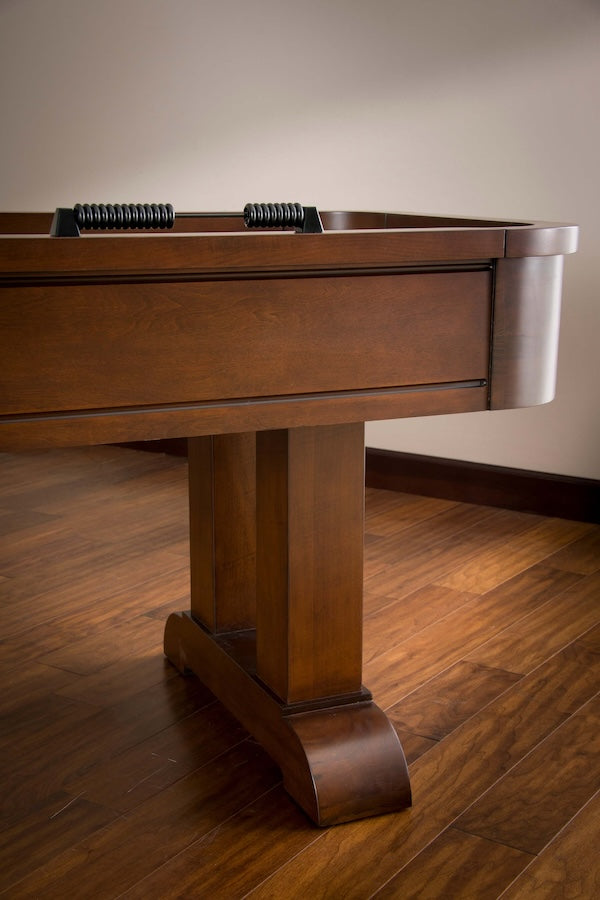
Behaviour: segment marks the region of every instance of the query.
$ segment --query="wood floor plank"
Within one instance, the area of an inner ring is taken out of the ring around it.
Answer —
[[[390,720],[396,731],[400,739],[404,752],[406,760],[409,766],[416,760],[435,745],[436,741],[419,734],[414,731],[410,731],[404,728],[394,720],[392,716],[389,716]]]
[[[139,585],[158,577],[168,571],[181,568],[181,558],[168,550],[142,551],[138,548],[133,551],[115,545],[111,547],[94,548],[91,552],[54,562],[50,567],[42,572],[29,571],[18,578],[11,578],[1,585],[1,596],[4,637],[50,621],[58,616],[67,615],[83,603],[105,602],[113,595],[127,589],[138,589]],[[98,572],[105,572],[104,577],[99,577]]]
[[[104,805],[117,812],[126,813],[149,798],[157,795],[167,787],[213,760],[248,738],[247,731],[216,701],[115,755],[65,779],[65,786],[72,795],[83,795],[92,802]]]
[[[328,831],[249,895],[253,898],[304,898],[308,896],[340,896],[357,900],[369,897],[405,866],[490,787],[596,693],[600,669],[600,657],[573,644],[520,681],[500,697],[417,760],[412,766],[413,808],[405,813],[339,826]]]
[[[519,575],[484,596],[464,604],[444,618],[423,629],[411,637],[368,661],[365,666],[365,680],[379,705],[387,709],[441,671],[451,666],[504,629],[506,622],[506,609],[509,602],[512,620],[520,618],[543,603],[548,597],[573,584],[580,576],[541,566]]]
[[[546,519],[507,540],[503,546],[497,546],[484,551],[475,559],[471,559],[443,577],[438,582],[446,586],[461,590],[485,593],[528,567],[541,562],[556,552],[580,538],[590,531],[592,526],[574,521],[557,519]]]
[[[169,612],[178,611],[189,607],[189,564],[183,560],[176,562],[169,553],[166,569],[141,583],[116,593],[109,598],[103,598],[81,596],[76,603],[62,605],[54,618],[41,624],[33,626],[29,624],[2,641],[2,659],[0,663],[0,671],[23,666],[43,656],[66,647],[71,643],[97,634],[101,631],[143,614],[164,621]],[[159,608],[164,612],[160,616],[154,612]]]
[[[217,829],[189,846],[159,869],[126,892],[120,900],[146,900],[150,897],[172,900],[179,898],[211,897],[215,900],[229,900],[241,898],[264,881],[267,876],[316,840],[320,832],[313,828],[302,813],[287,797],[281,786],[277,786],[232,817]]]
[[[595,794],[600,784],[600,695],[597,695],[558,728],[534,749],[453,824],[461,830],[534,854],[539,853],[543,848]]]
[[[532,900],[562,900],[566,898],[579,898],[583,900],[591,900],[600,896],[600,865],[598,861],[598,849],[600,845],[600,791],[590,801],[546,847],[514,881],[501,896],[503,900],[521,900],[525,898]]]
[[[580,639],[580,643],[595,651],[600,653],[600,623],[587,631],[585,635]]]
[[[365,578],[365,589],[380,594],[402,596],[430,583],[441,582],[448,574],[464,565],[476,562],[487,549],[504,547],[509,537],[513,538],[526,528],[520,514],[502,510],[495,510],[482,518],[471,527],[432,545],[425,534],[418,550],[406,558],[400,545],[397,550],[397,561],[386,565],[370,577]],[[458,590],[467,590],[463,585]]]
[[[429,585],[401,598],[387,598],[387,603],[381,603],[376,610],[367,612],[364,618],[363,659],[367,662],[393,646],[401,643],[424,628],[447,616],[474,599],[474,595],[456,591],[442,587]]]
[[[594,574],[600,570],[600,529],[595,528],[573,543],[551,555],[546,561],[548,565],[587,575]]]
[[[141,692],[120,703],[102,709],[58,697],[48,710],[15,725],[8,721],[5,733],[0,736],[0,753],[7,762],[4,768],[0,798],[0,816],[6,821],[35,808],[49,796],[67,788],[71,779],[113,759],[118,755],[215,701],[210,692],[195,679],[187,679],[174,676],[169,666],[168,677],[148,691]]]
[[[62,791],[50,797],[32,813],[22,817],[12,824],[4,827],[0,833],[0,891],[8,890],[10,896],[16,898],[18,892],[13,892],[12,886],[34,870],[48,863],[71,847],[107,825],[116,818],[116,814],[103,806],[91,802],[83,796],[72,796]]]
[[[528,672],[550,655],[584,634],[598,621],[598,600],[600,596],[600,573],[585,578],[565,591],[560,593],[531,613],[508,627],[467,656],[469,660],[523,674]]]
[[[0,727],[7,725],[6,716],[21,714],[27,709],[36,704],[45,705],[62,688],[79,681],[78,676],[66,671],[37,663],[29,660],[26,666],[2,665],[0,671],[3,687],[0,697]],[[25,712],[26,722],[30,713]]]
[[[365,530],[367,534],[383,537],[398,533],[409,527],[413,526],[423,520],[428,519],[458,504],[454,501],[450,501],[434,498],[367,488],[365,494],[366,499],[365,510]]]
[[[439,900],[443,898],[476,898],[480,900],[496,900],[503,889],[515,879],[531,861],[531,856],[511,847],[459,832],[449,827],[384,886],[373,895],[378,900],[386,898],[401,898],[405,900]]]
[[[401,532],[395,531],[368,544],[366,555],[371,562],[376,561],[392,564],[402,559],[406,560],[423,549],[425,536],[428,548],[431,548],[478,526],[487,519],[496,517],[496,511],[488,507],[463,504],[451,504],[435,514],[409,524]],[[523,522],[522,527],[529,523],[529,518],[514,512],[510,517],[512,529],[516,529],[518,522]]]
[[[518,681],[521,676],[500,669],[477,665],[461,660],[387,710],[388,716],[398,730],[406,729],[434,740],[440,740],[449,734]]]
[[[40,663],[84,675],[89,675],[100,671],[123,659],[130,659],[150,648],[154,656],[161,646],[164,629],[158,621],[142,615],[125,622],[121,621],[110,627],[71,643],[67,646],[37,658]]]
[[[245,741],[211,763],[175,783],[137,807],[126,817],[118,819],[58,856],[23,879],[11,889],[13,897],[58,900],[68,897],[78,900],[113,898],[119,895],[189,846],[222,825],[237,812],[255,801],[279,782],[279,773],[261,748],[253,742]]]

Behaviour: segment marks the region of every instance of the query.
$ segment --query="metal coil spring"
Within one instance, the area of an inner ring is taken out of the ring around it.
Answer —
[[[175,216],[174,210],[171,204],[154,204],[76,204],[74,208],[75,220],[79,228],[96,230],[103,229],[167,229],[173,227]]]
[[[278,228],[287,227],[302,228],[304,224],[305,212],[301,204],[297,203],[248,203],[244,209],[244,222],[247,228]]]

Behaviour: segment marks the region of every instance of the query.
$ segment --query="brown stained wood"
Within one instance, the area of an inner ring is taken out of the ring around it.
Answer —
[[[277,783],[278,775],[272,764],[257,745],[246,741],[217,758],[211,768],[211,778],[206,780],[201,769],[178,781],[124,817],[118,819],[111,828],[98,830],[26,877],[18,886],[21,897],[42,897],[54,900],[68,896],[112,896],[120,894],[196,840],[206,835]],[[231,780],[231,770],[242,769],[246,777]]]
[[[42,624],[71,611],[82,597],[86,606],[91,607],[95,603],[148,581],[169,571],[180,571],[182,559],[166,550],[148,554],[139,548],[132,551],[115,543],[111,550],[105,546],[98,552],[71,558],[67,553],[44,570],[45,577],[32,566],[25,575],[8,579],[8,583],[3,586],[3,596],[10,601],[5,612],[7,636],[23,632],[25,621],[31,627]],[[99,580],[95,568],[110,565],[110,579],[104,578]]]
[[[491,280],[488,272],[374,276],[213,283],[88,285],[80,287],[1,288],[0,307],[6,331],[0,404],[3,415],[193,403],[240,398],[379,388],[486,379],[488,372]],[[48,336],[40,343],[40,332]]]
[[[449,509],[456,504],[452,501],[446,501],[433,498],[416,496],[389,491],[367,489],[366,495],[368,500],[365,522],[365,531],[368,536],[383,537],[388,537],[416,524],[421,520],[427,520]]]
[[[504,545],[488,549],[440,579],[439,583],[457,590],[471,591],[485,593],[508,579],[514,574],[543,561],[557,551],[583,536],[589,531],[591,526],[586,524],[557,519],[550,519],[535,523],[532,527],[505,541]]]
[[[452,504],[451,506],[425,518],[421,521],[410,522],[410,527],[403,530],[401,535],[397,532],[372,542],[368,549],[369,561],[381,560],[387,564],[393,564],[400,561],[405,562],[415,554],[421,551],[424,545],[424,534],[428,535],[427,545],[432,550],[437,545],[442,545],[444,541],[456,539],[462,532],[470,533],[480,522],[485,529],[488,517],[492,526],[496,518],[491,508],[466,504],[462,505]],[[520,520],[518,514],[510,518],[513,531],[518,531],[519,522],[522,521],[522,529],[526,528],[530,521],[526,516]]]
[[[141,655],[118,661],[95,675],[82,676],[34,663],[36,658],[58,647],[45,644],[45,627],[30,628],[31,613],[53,619],[52,640],[68,638],[70,621],[77,636],[92,635],[96,615],[102,631],[118,622],[120,608],[139,616],[148,589],[148,616],[161,617],[161,592],[170,596],[163,611],[186,605],[180,555],[170,590],[168,561],[173,553],[153,544],[145,555],[119,552],[123,534],[105,531],[106,551],[48,574],[48,584],[25,573],[0,581],[0,621],[13,620],[13,597],[22,604],[20,625],[1,655],[6,700],[1,731],[3,823],[12,841],[0,851],[0,879],[8,897],[116,896],[131,887],[132,896],[177,896],[177,886],[208,884],[224,896],[295,896],[370,897],[400,872],[418,872],[420,854],[436,842],[448,826],[567,721],[597,692],[600,630],[592,625],[576,643],[556,653],[552,643],[541,666],[491,701],[471,663],[457,662],[455,679],[449,679],[447,734],[438,742],[398,728],[411,764],[415,803],[412,809],[323,831],[315,829],[278,786],[276,770],[269,788],[258,771],[266,762],[263,754],[245,758],[229,755],[224,746],[241,735],[228,714],[195,679],[180,679],[155,651],[156,668]],[[150,477],[171,464],[165,457],[102,447],[0,458],[0,480],[15,512],[43,505],[45,477],[50,487],[71,484],[64,497],[74,534],[77,530],[77,505],[87,508],[84,486],[113,482],[115,518],[122,498],[119,485],[139,467]],[[589,804],[549,843],[508,896],[563,896],[563,884],[590,897],[597,893],[597,814]],[[480,612],[503,630],[574,586],[583,593],[590,574],[553,566],[550,557],[482,596]],[[366,512],[377,538],[377,508],[382,513],[381,536],[393,520],[393,494],[368,491]],[[496,867],[499,882],[508,883],[502,846],[478,838],[481,877]],[[430,714],[433,695],[426,684],[413,693],[416,726]],[[465,877],[464,858],[457,850],[440,872],[452,884]],[[389,578],[390,596],[369,594],[374,609],[403,595],[403,581]],[[402,629],[402,606],[390,606],[390,629]],[[67,529],[54,545],[54,554],[70,555]],[[157,491],[156,517],[169,502],[168,492]],[[430,677],[432,693],[445,668],[444,657]],[[566,747],[555,747],[566,772],[572,764]],[[459,724],[471,699],[479,698],[480,708]],[[16,885],[9,873],[23,863],[25,880]],[[104,708],[68,699],[64,692],[103,703]],[[120,586],[113,591],[110,549],[119,563],[114,573]],[[401,520],[413,498],[398,497]],[[439,586],[423,584],[423,596],[438,596]],[[54,797],[75,802],[49,822],[64,803],[54,804]],[[242,807],[232,813],[233,794],[242,790]],[[455,545],[458,567],[464,559],[465,544]],[[10,546],[12,532],[7,518],[3,546]],[[114,820],[112,806],[126,810],[127,818]],[[213,768],[212,754],[223,751],[221,768]],[[426,891],[432,870],[428,867],[420,890]],[[398,533],[398,555],[402,556],[403,528]],[[225,804],[217,816],[220,791]],[[214,801],[206,801],[215,782]],[[185,487],[185,466],[178,471]],[[423,519],[417,507],[415,525]],[[415,699],[422,693],[421,712]]]
[[[399,546],[396,562],[390,563],[365,581],[365,589],[374,593],[400,596],[410,593],[420,587],[442,578],[451,570],[474,559],[486,549],[502,546],[508,537],[518,534],[526,528],[526,520],[522,519],[520,514],[485,508],[479,510],[470,528],[463,529],[439,542],[425,541],[405,560]],[[463,515],[467,518],[472,514],[467,510]],[[431,531],[435,534],[435,523]]]
[[[424,628],[452,613],[473,599],[474,595],[459,592],[437,586],[428,586],[397,600],[389,597],[381,598],[375,611],[368,610],[364,618],[365,636],[363,642],[363,661],[367,664],[392,646],[402,643]]]
[[[30,703],[50,704],[54,698],[54,694],[63,687],[80,680],[78,676],[70,672],[39,664],[32,659],[27,659],[20,665],[16,666],[13,661],[8,661],[3,658],[0,667],[0,676],[5,684],[10,683],[10,691],[4,691],[0,698],[0,714],[4,715],[10,711],[14,713],[28,709]]]
[[[363,539],[364,429],[362,424],[260,433],[257,438],[257,673],[264,683],[287,704],[355,692],[361,689],[362,659],[362,555]]]
[[[598,624],[585,633],[582,637],[580,642],[585,644],[589,648],[600,652],[600,624]]]
[[[0,802],[0,812],[3,822],[10,822],[28,810],[34,809],[48,797],[60,790],[67,790],[70,779],[118,756],[126,749],[143,741],[215,700],[203,685],[187,685],[178,678],[171,677],[153,690],[145,690],[103,709],[63,700],[63,710],[47,703],[43,709],[31,707],[25,721],[16,721],[14,716],[4,718],[6,733],[1,746],[5,766],[3,774],[4,794]]]
[[[106,697],[110,696],[114,703],[120,703],[130,700],[140,693],[161,685],[174,674],[157,652],[161,639],[147,643],[145,647],[132,645],[130,654],[109,662],[103,667],[71,683],[59,691],[59,696],[68,698],[77,702],[101,708],[106,705]]]
[[[565,570],[577,572],[584,575],[590,575],[600,571],[600,532],[596,528],[578,540],[553,554],[547,561],[548,565]]]
[[[122,623],[92,636],[74,642],[68,646],[39,657],[40,662],[83,675],[93,674],[126,657],[143,653],[147,648],[154,647],[160,642],[161,630],[161,623],[148,617],[140,616],[127,623]]]
[[[478,386],[470,384],[466,387],[452,387],[445,385],[419,387],[415,389],[405,387],[294,396],[270,397],[249,402],[249,398],[222,402],[215,401],[128,411],[122,409],[92,413],[88,416],[74,413],[59,419],[51,415],[36,417],[7,417],[0,422],[0,450],[22,451],[34,448],[73,447],[90,444],[130,442],[200,435],[235,433],[247,431],[365,421],[371,419],[396,418],[482,411],[488,408],[488,389],[486,385]]]
[[[409,769],[413,762],[433,747],[436,742],[413,732],[404,729],[396,724],[391,716],[388,714],[389,719],[400,739],[405,756]]]
[[[333,212],[333,229],[319,235],[240,231],[239,215],[232,233],[221,230],[219,215],[195,214],[185,227],[199,227],[200,233],[88,234],[76,239],[41,237],[30,230],[40,227],[41,217],[15,213],[4,216],[0,244],[0,317],[3,371],[0,387],[0,446],[11,449],[183,437],[486,409],[490,371],[492,408],[547,402],[553,390],[562,254],[574,251],[577,229],[571,226]],[[493,293],[497,312],[491,323]],[[339,230],[350,221],[357,229]]]
[[[497,262],[495,284],[490,409],[499,409],[532,406],[549,402],[553,399],[555,391],[560,315],[563,256],[532,257],[504,259]]]
[[[134,235],[125,233],[117,236],[89,234],[75,242],[32,236],[25,239],[11,236],[0,239],[0,271],[7,275],[71,276],[105,276],[110,273],[123,277],[133,274],[172,276],[190,275],[207,276],[255,273],[312,272],[334,268],[355,269],[367,266],[394,268],[404,264],[486,261],[503,255],[504,229],[475,228],[468,229],[449,229],[349,232],[332,232],[321,235],[297,235],[283,232],[228,234],[162,234]]]
[[[67,779],[65,785],[73,796],[81,794],[88,800],[108,807],[121,813],[126,813],[152,797],[157,796],[168,787],[199,768],[209,765],[222,754],[247,738],[247,731],[215,701],[208,703],[195,712],[121,752],[115,757],[98,762],[87,771],[76,773]]]
[[[305,817],[288,799],[279,785],[229,819],[226,825],[195,842],[124,894],[122,900],[148,900],[149,896],[163,899],[207,896],[229,900],[233,897],[241,897],[258,885],[275,870],[314,841],[319,833],[307,827]]]
[[[191,608],[193,614],[213,632],[225,632],[254,627],[256,618],[256,470],[255,434],[219,435],[210,437],[190,438],[188,442],[190,534]]]
[[[410,694],[386,712],[398,731],[408,730],[435,740],[441,740],[517,682],[520,676],[497,668],[490,668],[460,661]]]
[[[427,847],[374,895],[379,900],[386,898],[401,898],[407,900],[414,898],[433,900],[440,898],[476,898],[480,900],[497,900],[501,892],[531,861],[531,856],[511,847],[461,833],[450,827]]]
[[[0,232],[8,236],[0,242],[0,262],[11,272],[66,270],[94,272],[113,266],[126,273],[140,264],[140,257],[148,270],[155,271],[157,267],[181,271],[234,271],[240,267],[261,271],[293,266],[322,265],[321,251],[325,250],[327,259],[339,265],[358,266],[367,258],[381,265],[428,259],[482,259],[504,255],[519,256],[572,253],[576,248],[578,228],[572,225],[537,222],[531,223],[374,212],[322,211],[325,235],[294,235],[290,233],[254,232],[234,233],[243,230],[240,213],[221,218],[216,214],[200,213],[186,220],[176,219],[176,233],[145,235],[140,249],[140,235],[126,233],[114,237],[109,234],[84,233],[76,248],[65,248],[64,243],[47,237],[50,213],[0,213]],[[221,232],[224,222],[226,231],[216,242],[209,232]],[[27,241],[14,241],[15,234],[31,234]],[[190,257],[197,265],[190,265]]]
[[[382,711],[365,697],[354,700],[351,695],[340,698],[326,698],[322,704],[306,711],[296,711],[275,698],[233,655],[225,638],[219,643],[187,615],[176,614],[169,617],[165,632],[165,654],[182,671],[191,670],[217,695],[226,707],[252,733],[281,769],[286,790],[316,824],[324,826],[398,810],[410,804],[410,789],[405,758],[397,734]]]
[[[32,622],[26,630],[19,630],[3,640],[0,668],[15,668],[24,664],[28,665],[42,654],[57,651],[75,641],[99,632],[103,628],[109,628],[127,619],[144,614],[164,621],[169,613],[178,610],[189,601],[189,569],[187,561],[175,565],[171,555],[157,554],[157,564],[163,566],[160,573],[150,571],[146,567],[135,590],[130,586],[125,590],[110,594],[110,603],[106,602],[107,594],[87,596],[83,599],[75,598],[71,589],[56,610],[56,616],[37,625]],[[21,579],[17,579],[3,587],[2,594],[11,604],[15,602],[12,590]],[[44,595],[39,605],[43,609],[52,604],[53,596]],[[25,606],[27,602],[26,596],[18,606]],[[53,597],[61,595],[58,587]],[[28,588],[32,583],[29,577],[26,581]],[[145,580],[144,575],[151,575],[150,580]],[[128,565],[135,570],[134,561]],[[22,616],[27,614],[21,609]],[[35,596],[33,588],[31,594]]]
[[[370,897],[452,823],[454,819],[559,725],[596,693],[600,668],[600,657],[575,646],[551,659],[457,729],[450,738],[441,742],[418,759],[410,769],[414,798],[412,809],[400,815],[356,822],[326,832],[302,853],[280,869],[250,895],[254,898],[299,898],[334,895],[356,899]]]
[[[558,650],[585,634],[597,621],[600,592],[600,575],[594,575],[577,583],[559,594],[522,619],[508,627],[468,655],[467,659],[489,666],[493,666],[519,673],[526,673],[542,662],[550,652]]]
[[[594,797],[558,834],[530,864],[524,872],[511,884],[503,895],[504,900],[519,900],[524,897],[534,900],[553,898],[559,900],[564,897],[594,898],[600,894],[600,869],[596,863],[598,847],[600,843],[600,792]]]
[[[600,697],[596,697],[586,704],[521,761],[454,823],[461,830],[534,854],[540,852],[597,791],[600,781]]]
[[[368,487],[391,492],[404,492],[432,498],[445,498],[450,501],[478,504],[600,524],[600,480],[533,471],[382,449],[366,448],[366,483]]]
[[[2,862],[2,871],[0,877],[0,891],[9,887],[9,895],[15,898],[22,895],[19,888],[11,887],[41,866],[50,864],[63,853],[68,852],[71,847],[107,826],[118,816],[103,804],[95,804],[83,795],[74,795],[63,792],[58,792],[48,798],[33,812],[4,825],[0,833],[0,858]]]
[[[391,704],[420,686],[442,669],[452,665],[506,627],[506,603],[511,602],[512,614],[515,618],[523,616],[543,603],[551,595],[572,584],[577,577],[569,573],[560,573],[540,568],[527,571],[502,585],[482,598],[471,600],[443,618],[398,644],[391,646],[365,665],[365,679],[378,703],[387,710]]]

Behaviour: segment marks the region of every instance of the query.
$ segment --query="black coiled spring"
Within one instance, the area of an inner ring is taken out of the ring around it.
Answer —
[[[102,230],[107,229],[168,229],[173,227],[176,218],[172,204],[154,204],[76,204],[74,208],[74,215],[77,226],[82,229]]]
[[[298,203],[248,203],[244,209],[244,222],[247,228],[282,228],[287,227],[304,228],[305,212],[303,206]]]

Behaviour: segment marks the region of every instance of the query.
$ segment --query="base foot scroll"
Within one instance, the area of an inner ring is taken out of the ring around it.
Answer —
[[[229,635],[212,635],[185,612],[170,615],[165,630],[165,655],[182,672],[191,669],[262,745],[281,769],[286,791],[318,826],[328,826],[369,816],[393,812],[411,806],[411,793],[406,762],[399,739],[385,714],[370,699],[345,703],[333,697],[331,706],[324,706],[320,700],[318,709],[290,712],[256,677],[253,670],[253,632],[246,632]]]

